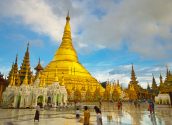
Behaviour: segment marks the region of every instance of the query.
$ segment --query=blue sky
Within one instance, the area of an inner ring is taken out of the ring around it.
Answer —
[[[5,74],[8,74],[12,63],[15,59],[17,52],[19,56],[19,66],[21,65],[28,40],[30,43],[30,51],[31,67],[34,69],[40,56],[42,65],[45,66],[51,61],[61,41],[62,36],[65,23],[65,19],[68,9],[70,10],[71,21],[70,21],[72,32],[73,43],[78,54],[80,62],[90,71],[90,73],[100,81],[105,81],[109,79],[111,81],[119,79],[123,86],[127,86],[130,76],[131,64],[134,63],[138,80],[143,87],[147,87],[147,82],[151,83],[152,73],[154,74],[158,83],[160,83],[158,79],[160,72],[165,75],[167,64],[170,69],[172,65],[172,56],[171,52],[172,48],[172,0],[165,0],[166,2],[159,0],[106,0],[108,1],[100,0],[89,0],[85,1],[81,0],[53,0],[49,1],[45,0],[37,0],[39,1],[31,0],[27,1],[9,0],[4,1],[0,0],[0,71]]]

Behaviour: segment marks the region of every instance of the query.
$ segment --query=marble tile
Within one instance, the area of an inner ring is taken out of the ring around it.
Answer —
[[[123,106],[122,110],[118,110],[116,104],[110,103],[103,103],[102,107],[103,125],[172,125],[172,119],[171,121],[172,115],[172,108],[166,107],[161,107],[155,106],[155,114],[150,114],[148,110],[147,112],[147,105],[145,104],[141,104],[140,108],[135,108],[133,104],[124,103]],[[11,122],[14,125],[80,125],[84,124],[82,122],[78,122],[75,118],[75,111],[72,107],[72,109],[59,110],[57,109],[43,110],[43,108],[40,112],[40,121],[38,122],[34,122],[33,118],[34,118],[35,109],[0,109],[0,125],[13,125],[9,123]],[[96,125],[96,115],[93,109],[90,109],[91,115],[90,121],[91,125]],[[107,118],[108,114],[112,116],[112,120],[108,122]],[[97,104],[89,104],[91,108],[92,107]],[[81,116],[83,119],[83,111],[81,110],[82,115]],[[85,105],[87,104],[82,104]]]

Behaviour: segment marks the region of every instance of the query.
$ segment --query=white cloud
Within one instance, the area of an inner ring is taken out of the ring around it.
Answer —
[[[111,69],[107,70],[104,70],[96,72],[93,73],[93,75],[97,80],[101,82],[108,81],[113,82],[119,80],[121,85],[124,87],[128,87],[127,86],[130,80],[130,77],[125,74],[113,74],[111,75],[109,74],[110,70]]]
[[[127,43],[129,50],[138,53],[143,57],[154,58],[167,58],[171,57],[170,51],[172,50],[172,31],[171,33],[172,25],[172,0],[125,0],[118,2],[111,0],[106,1],[102,0],[91,0],[85,1],[73,0],[75,1],[67,0],[59,1],[53,0],[49,1],[45,0],[31,0],[27,1],[15,0],[8,0],[4,1],[1,1],[0,8],[0,17],[10,17],[17,20],[21,23],[30,27],[33,31],[46,35],[55,40],[61,41],[64,26],[65,22],[64,16],[66,15],[68,9],[70,9],[71,15],[71,21],[72,33],[74,42],[80,51],[87,52],[93,51],[104,48],[119,49],[121,45],[125,42]]]
[[[83,23],[84,27],[83,36],[80,41],[89,44],[93,44],[102,45],[108,48],[114,49],[118,49],[123,42],[127,42],[128,47],[130,51],[138,52],[142,57],[155,58],[167,58],[172,56],[169,52],[172,48],[172,35],[171,31],[172,25],[172,7],[171,9],[172,1],[170,0],[164,0],[166,1],[158,0],[126,0],[116,4],[112,1],[102,1],[97,4],[97,6],[91,9],[99,8],[105,10],[105,15],[100,19],[93,15],[87,15],[85,18],[86,21]]]
[[[111,0],[106,1],[102,0],[98,1],[97,0],[81,1],[76,0],[72,1],[68,0],[59,1],[53,0],[52,1],[40,0],[35,1],[35,0],[24,1],[14,0],[7,0],[5,1],[1,1],[0,8],[1,8],[0,15],[2,17],[11,17],[16,20],[25,25],[29,26],[32,30],[41,34],[45,34],[56,40],[60,41],[62,37],[63,30],[65,22],[64,16],[66,15],[68,9],[70,9],[72,19],[71,24],[74,42],[78,48],[78,50],[86,52],[86,50],[90,51],[105,48],[118,49],[125,39],[126,43],[127,42],[129,50],[139,53],[142,57],[157,58],[168,58],[172,56],[168,52],[172,50],[172,7],[171,9],[172,1],[170,0],[126,0],[118,2]],[[79,35],[77,34],[81,29],[81,33]]]
[[[62,25],[64,25],[64,19],[60,18],[62,17],[57,17],[52,11],[50,6],[48,6],[45,2],[40,0],[37,1],[33,0],[25,1],[11,0],[7,0],[9,1],[5,1],[1,2],[1,6],[0,4],[1,10],[0,15],[3,16],[5,16],[15,18],[21,22],[19,23],[23,23],[28,26],[34,31],[38,32],[38,33],[50,36],[52,38],[60,40],[62,35],[63,29]]]

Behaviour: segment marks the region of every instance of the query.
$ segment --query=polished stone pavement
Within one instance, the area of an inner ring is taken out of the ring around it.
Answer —
[[[118,110],[116,104],[110,103],[103,103],[102,108],[103,121],[103,125],[172,125],[172,119],[171,121],[172,115],[172,108],[171,108],[167,106],[155,106],[155,114],[150,114],[147,110],[147,104],[141,104],[140,107],[136,107],[132,104],[127,103],[123,103],[123,107],[122,110]],[[11,122],[14,125],[83,125],[82,120],[78,122],[75,118],[75,113],[74,109],[70,108],[61,110],[57,109],[41,110],[40,114],[40,121],[38,122],[34,122],[33,118],[34,118],[35,109],[0,109],[0,125],[12,125]],[[96,115],[93,109],[90,109],[91,113],[91,117],[90,121],[91,125],[96,125]],[[107,115],[112,115],[112,120],[110,121],[107,120]],[[97,104],[83,104],[86,105],[90,105],[90,107],[92,107]],[[81,110],[81,116],[83,119],[83,113]]]

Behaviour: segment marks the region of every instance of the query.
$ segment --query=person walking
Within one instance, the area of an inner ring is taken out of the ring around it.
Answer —
[[[80,119],[80,112],[79,108],[77,108],[76,113],[76,118],[78,122]]]
[[[101,110],[96,106],[94,107],[96,114],[96,119],[97,125],[103,125],[102,120]]]
[[[89,125],[90,115],[90,113],[87,106],[84,106],[84,125]]]
[[[122,101],[120,101],[120,108],[122,111]]]
[[[118,101],[117,106],[118,106],[118,110],[120,110],[121,105],[120,101]]]
[[[39,122],[40,108],[39,103],[38,105],[37,103],[36,110],[34,120],[35,123],[35,120],[39,120],[37,121]]]
[[[154,115],[154,103],[155,102],[151,101],[151,106],[152,112]]]
[[[152,106],[150,101],[148,104],[148,110],[150,113],[151,115],[152,113]]]

